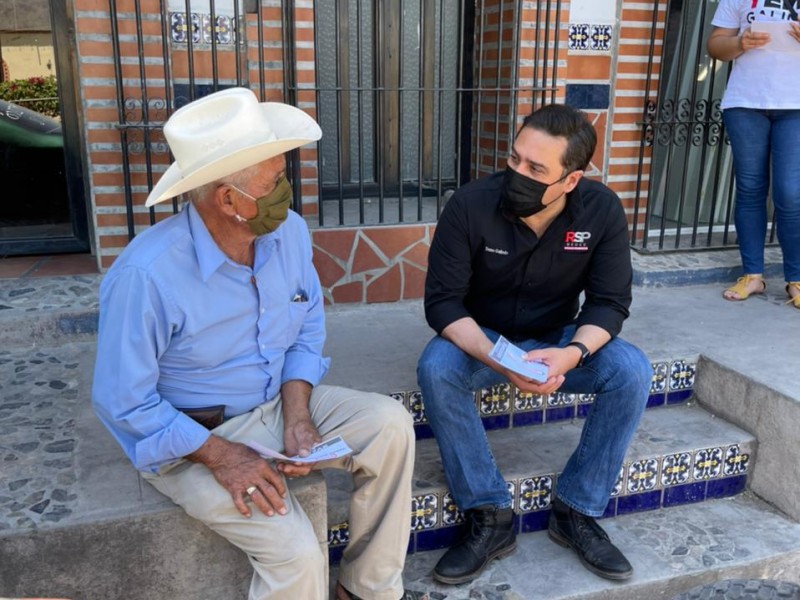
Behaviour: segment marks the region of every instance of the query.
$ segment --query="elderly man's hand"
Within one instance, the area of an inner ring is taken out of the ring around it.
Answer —
[[[287,510],[284,501],[287,492],[283,478],[270,464],[253,450],[242,444],[231,442],[217,436],[212,435],[201,448],[186,458],[195,462],[201,462],[209,468],[217,481],[229,492],[238,511],[246,517],[252,516],[247,503],[248,497],[266,516],[272,516],[276,513],[285,514]]]
[[[284,439],[285,455],[290,456],[307,456],[310,452],[313,445],[319,443],[322,439],[310,417],[284,422]],[[279,471],[289,477],[298,477],[308,475],[316,463],[297,463],[280,461],[276,464]]]

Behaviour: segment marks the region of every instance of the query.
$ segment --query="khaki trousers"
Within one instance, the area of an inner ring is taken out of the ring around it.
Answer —
[[[403,594],[402,573],[409,538],[411,483],[414,459],[414,436],[411,417],[400,403],[386,396],[329,386],[319,386],[313,390],[310,402],[311,416],[323,439],[340,435],[354,451],[350,456],[317,464],[317,468],[343,468],[352,474],[354,490],[350,501],[349,524],[350,540],[342,558],[339,580],[348,590],[367,600],[398,600]],[[204,465],[181,459],[164,467],[156,474],[143,474],[144,478],[183,509],[246,553],[254,569],[248,600],[323,600],[327,595],[327,557],[323,552],[306,515],[291,493],[287,499],[288,514],[266,517],[254,505],[251,518],[243,517],[235,507],[229,493],[217,483],[212,474]],[[234,442],[254,441],[277,450],[283,449],[283,427],[282,404],[279,397],[218,426],[212,433]]]

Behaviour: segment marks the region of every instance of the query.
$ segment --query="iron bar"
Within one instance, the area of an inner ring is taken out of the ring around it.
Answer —
[[[111,27],[112,55],[113,53],[117,96],[118,120],[120,124],[125,124],[127,120],[124,107],[124,91],[119,40],[119,32],[118,17],[115,0],[109,0],[109,4]],[[128,141],[127,128],[120,127],[123,175],[126,215],[126,222],[129,240],[133,239],[135,235],[130,166],[130,158],[128,150]]]

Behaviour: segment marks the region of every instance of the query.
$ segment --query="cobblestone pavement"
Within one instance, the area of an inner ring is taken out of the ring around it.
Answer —
[[[98,305],[98,290],[103,275],[81,275],[46,278],[21,278],[0,280],[0,317],[4,312],[16,310],[27,312],[60,309],[96,309]]]
[[[80,402],[88,401],[87,393],[79,391],[79,377],[81,362],[87,354],[84,344],[67,344],[60,347],[17,350],[0,350],[0,469],[0,530],[37,528],[41,524],[57,522],[73,513],[77,497],[74,457],[78,442],[75,429]]]

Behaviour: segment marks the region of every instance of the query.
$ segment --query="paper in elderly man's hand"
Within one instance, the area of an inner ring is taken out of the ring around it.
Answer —
[[[352,450],[340,436],[335,437],[312,446],[310,454],[304,457],[298,456],[292,457],[288,457],[276,451],[266,447],[254,441],[247,442],[246,445],[264,457],[290,462],[299,463],[313,463],[342,457],[352,453]]]

